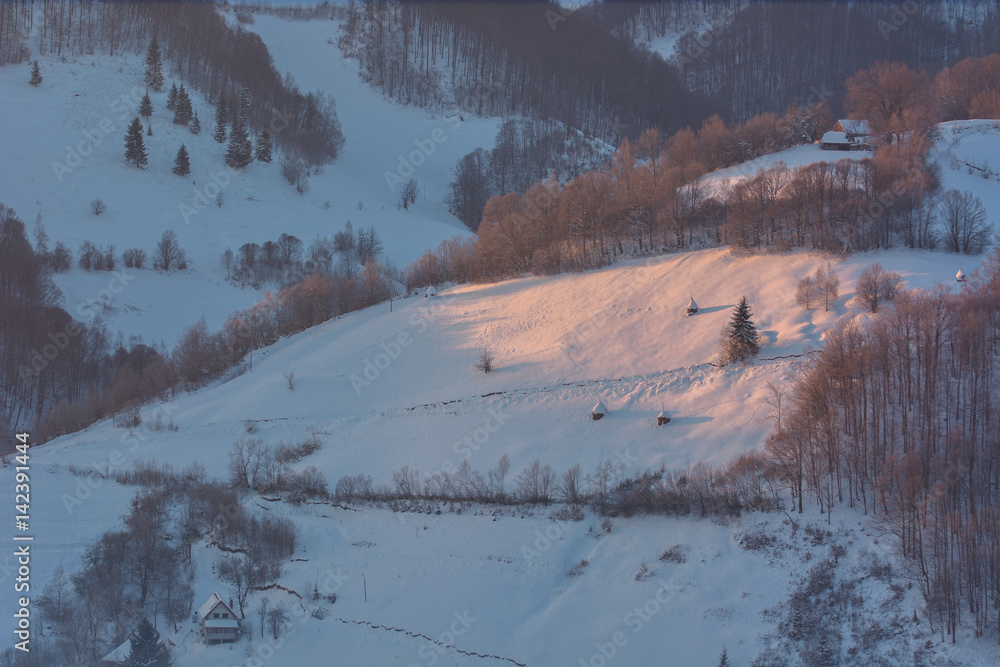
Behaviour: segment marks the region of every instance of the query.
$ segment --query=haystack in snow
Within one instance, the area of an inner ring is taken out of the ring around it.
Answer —
[[[956,281],[961,283],[966,281],[966,277],[962,269],[960,268],[957,273],[956,276]]]
[[[598,420],[602,418],[606,415],[608,411],[602,400],[598,402],[592,410],[592,420]]]
[[[657,423],[656,421],[657,426],[662,426],[667,424],[672,420],[667,416],[663,410],[657,415]]]
[[[698,311],[698,305],[692,297],[686,309],[686,316],[690,316],[696,314]]]
[[[424,298],[433,297],[437,297],[437,290],[435,286],[428,286],[425,292]]]

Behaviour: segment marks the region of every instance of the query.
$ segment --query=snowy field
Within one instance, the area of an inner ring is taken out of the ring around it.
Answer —
[[[59,565],[74,571],[88,542],[116,527],[136,489],[115,484],[114,473],[151,458],[180,468],[200,460],[211,478],[226,479],[229,449],[252,421],[264,443],[298,442],[315,432],[323,447],[298,465],[317,465],[333,486],[342,475],[369,474],[380,484],[405,464],[428,475],[465,460],[484,471],[506,452],[513,474],[537,458],[560,473],[578,462],[586,474],[602,460],[620,461],[632,472],[661,464],[673,470],[702,461],[721,464],[758,447],[767,433],[766,383],[786,386],[829,329],[843,318],[866,317],[853,299],[855,279],[874,260],[901,274],[909,288],[959,287],[953,277],[960,265],[970,275],[984,258],[902,250],[831,258],[807,252],[739,258],[721,249],[629,261],[589,273],[459,286],[346,315],[255,353],[252,372],[144,410],[145,424],[132,435],[106,421],[32,450],[33,585],[40,588]],[[867,574],[873,562],[892,558],[893,544],[855,512],[836,507],[831,523],[813,506],[794,525],[785,514],[751,515],[725,522],[657,517],[616,519],[609,533],[591,513],[580,522],[553,522],[547,510],[473,508],[460,514],[446,504],[404,514],[370,506],[292,505],[250,496],[252,510],[294,519],[300,546],[278,582],[306,597],[314,585],[339,593],[336,604],[319,604],[276,589],[263,594],[292,608],[292,621],[283,640],[208,647],[196,640],[192,622],[175,633],[161,627],[179,665],[592,665],[715,665],[725,645],[733,665],[746,665],[770,644],[788,595],[836,543],[845,549],[839,576],[861,582],[871,619],[900,625],[882,657],[890,664],[913,664],[914,652],[925,651],[926,664],[1000,665],[996,640],[964,637],[952,648],[911,618],[922,601],[895,566],[899,595]],[[149,169],[142,173],[124,163],[120,150],[126,121],[113,105],[142,81],[139,58],[42,59],[44,82],[37,90],[27,84],[28,67],[0,68],[0,115],[5,121],[0,197],[30,225],[40,211],[52,242],[63,240],[75,251],[81,241],[151,248],[164,229],[174,229],[192,261],[190,272],[169,275],[137,270],[107,310],[112,329],[171,345],[182,330],[203,315],[211,328],[261,295],[225,284],[217,259],[223,249],[292,233],[306,241],[340,230],[348,218],[356,228],[374,224],[400,266],[460,230],[441,202],[450,170],[461,155],[494,139],[496,119],[450,119],[387,103],[363,84],[336,47],[335,23],[291,23],[260,15],[252,27],[266,40],[280,72],[289,71],[302,87],[334,94],[347,142],[340,161],[312,179],[312,191],[300,196],[280,177],[280,166],[255,164],[230,180],[223,208],[208,206],[187,222],[178,211],[223,168],[222,147],[211,139],[211,107],[192,94],[204,130],[196,137],[168,122],[164,94],[155,95]],[[973,190],[1000,223],[1000,185],[968,166],[1000,168],[1000,129],[994,121],[943,125],[936,151],[945,187]],[[747,296],[765,343],[759,359],[747,366],[716,367],[720,332],[742,294]],[[413,211],[399,211],[383,176],[438,127],[448,136],[413,174],[427,190]],[[840,296],[829,313],[795,306],[796,281],[831,261],[840,278]],[[730,182],[781,160],[791,168],[831,157],[814,146],[803,146],[710,175]],[[106,288],[111,275],[74,270],[57,278],[71,313]],[[196,606],[213,593],[230,594],[210,573],[218,551],[203,542],[196,547]],[[71,172],[56,174],[52,166],[105,120],[115,126]],[[170,174],[174,152],[183,140],[192,154],[191,178]],[[483,376],[471,368],[483,348],[496,353],[496,372]],[[15,598],[0,595],[3,630],[10,637]],[[148,428],[158,411],[179,426],[176,432]],[[0,556],[0,580],[11,584],[16,559]],[[87,209],[95,196],[107,201],[109,211],[97,218]],[[679,544],[684,562],[660,562],[662,552]],[[599,399],[611,412],[596,423],[588,413]],[[745,549],[761,533],[774,539],[766,548]],[[702,309],[692,318],[682,314],[692,295]],[[13,506],[13,484],[3,484],[0,501]],[[661,409],[674,419],[666,428],[653,425]],[[288,371],[295,372],[295,391],[285,388]],[[583,559],[589,564],[575,577],[569,571]],[[844,629],[844,652],[852,646],[851,629]],[[644,562],[652,575],[635,579]],[[326,618],[310,615],[324,605]]]
[[[374,225],[386,247],[382,259],[403,267],[446,238],[470,233],[443,204],[451,171],[459,158],[479,146],[491,146],[499,120],[437,114],[389,103],[360,80],[356,61],[346,60],[336,45],[337,24],[329,21],[294,23],[260,15],[254,27],[267,39],[280,73],[291,72],[303,92],[321,90],[335,97],[346,143],[338,161],[310,179],[310,191],[301,196],[282,177],[279,155],[269,164],[255,162],[242,172],[233,172],[223,163],[226,145],[214,142],[214,109],[199,93],[189,91],[203,129],[198,136],[172,122],[172,113],[165,108],[170,83],[176,80],[165,66],[166,90],[153,94],[152,136],[143,136],[150,158],[143,172],[123,160],[123,138],[144,91],[141,56],[40,57],[43,81],[37,88],[28,84],[30,64],[0,68],[0,115],[6,128],[0,148],[0,201],[16,211],[30,232],[39,213],[52,244],[61,240],[73,251],[74,269],[55,278],[66,297],[65,308],[72,314],[107,290],[110,274],[84,272],[74,264],[84,239],[122,251],[135,245],[149,252],[165,230],[173,229],[190,262],[190,271],[164,276],[150,269],[126,270],[126,286],[102,314],[112,330],[173,346],[182,330],[204,316],[211,330],[219,328],[229,313],[261,299],[261,292],[228,285],[219,258],[227,247],[235,252],[242,243],[275,240],[282,232],[298,236],[307,246],[318,236],[333,236],[349,219],[355,230]],[[393,177],[411,172],[421,186],[417,204],[408,211],[398,209],[399,187]],[[171,172],[176,151],[183,142],[190,153],[191,175],[182,178]],[[90,212],[90,203],[100,197],[108,207],[100,217]],[[214,199],[220,190],[226,200],[220,209]]]
[[[633,471],[661,463],[673,469],[699,461],[724,462],[759,445],[767,429],[763,401],[767,381],[787,384],[801,358],[839,317],[859,316],[850,287],[860,270],[874,259],[903,274],[909,286],[928,288],[950,277],[953,259],[941,254],[896,252],[852,257],[837,266],[843,293],[831,312],[801,310],[792,303],[796,279],[827,261],[815,254],[738,258],[718,249],[625,263],[599,272],[451,288],[432,298],[416,297],[354,313],[280,342],[257,356],[252,373],[143,411],[148,426],[158,410],[178,424],[177,433],[140,428],[136,438],[106,422],[37,448],[32,452],[36,580],[44,582],[58,564],[72,570],[88,541],[116,525],[133,491],[103,477],[141,460],[169,461],[176,469],[201,460],[212,477],[225,479],[229,448],[255,420],[258,437],[271,445],[317,433],[323,446],[299,465],[317,465],[333,484],[341,475],[367,473],[380,483],[405,464],[428,475],[465,459],[482,471],[507,452],[514,473],[537,457],[560,472],[578,462],[589,472],[602,458],[623,462]],[[428,505],[425,513],[399,514],[363,505],[356,512],[325,505],[292,506],[251,497],[254,510],[291,517],[298,525],[300,547],[278,583],[304,594],[317,585],[337,589],[339,598],[324,620],[311,617],[315,604],[276,590],[266,595],[301,612],[280,647],[206,647],[194,641],[190,623],[170,636],[179,664],[241,665],[256,651],[274,652],[272,664],[319,664],[333,650],[349,664],[514,664],[461,654],[441,644],[530,665],[604,664],[591,658],[613,645],[617,665],[653,664],[669,650],[670,664],[713,665],[724,644],[735,664],[746,664],[763,649],[790,590],[831,547],[793,531],[784,514],[746,517],[727,523],[657,517],[618,519],[608,535],[592,514],[576,524],[551,521],[545,508],[497,512],[485,507],[457,514],[454,507]],[[760,360],[748,367],[714,367],[719,331],[741,293],[747,293],[766,341]],[[856,514],[838,507],[832,528],[860,575],[876,553],[884,559],[893,549]],[[219,552],[203,545],[196,549],[198,598],[226,589],[213,581],[210,566]],[[968,642],[948,652],[970,665],[996,648],[988,642]],[[740,545],[746,531],[774,535],[785,547],[750,552]],[[498,369],[485,377],[470,368],[480,347],[496,351]],[[918,595],[911,591],[880,619],[911,616]],[[685,563],[660,563],[658,555],[674,544],[684,547]],[[938,639],[918,624],[908,631],[915,646]],[[609,417],[594,423],[588,413],[598,398],[609,406]],[[703,309],[692,318],[681,315],[691,292]],[[825,524],[825,517],[812,507],[801,524]],[[662,407],[674,420],[658,430],[652,422]],[[294,369],[297,387],[288,392],[282,375]],[[890,597],[886,585],[874,582],[869,595]],[[643,562],[655,573],[641,582],[634,579]],[[567,574],[583,558],[590,563],[578,577]],[[96,471],[98,477],[71,473],[69,466]]]

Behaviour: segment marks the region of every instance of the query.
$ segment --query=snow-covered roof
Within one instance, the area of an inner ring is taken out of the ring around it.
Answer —
[[[118,663],[126,661],[131,652],[131,639],[130,638],[105,656],[102,661],[107,662]]]
[[[842,119],[838,121],[838,123],[845,133],[856,135],[866,135],[870,134],[870,128],[866,120],[858,120]]]
[[[218,593],[214,593],[198,610],[199,618],[203,620],[207,617],[218,604],[221,603],[225,605],[229,611],[235,613],[232,609],[229,609],[228,605],[219,597]]]
[[[598,402],[595,406],[592,411],[593,414],[607,414],[607,409],[602,400]]]
[[[850,143],[845,132],[835,131],[827,131],[823,136],[821,140],[822,144],[845,144]]]
[[[213,619],[205,619],[205,626],[211,628],[231,628],[235,629],[238,628],[238,621],[235,619]]]

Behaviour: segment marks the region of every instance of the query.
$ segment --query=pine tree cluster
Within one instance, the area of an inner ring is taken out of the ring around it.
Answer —
[[[180,125],[188,125],[191,121],[193,117],[193,110],[190,98],[183,84],[182,84],[177,93],[174,105],[174,116],[173,123]]]

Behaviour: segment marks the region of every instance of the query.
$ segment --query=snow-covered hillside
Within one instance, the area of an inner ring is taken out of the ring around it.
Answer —
[[[14,209],[31,230],[39,213],[52,243],[64,241],[75,254],[83,240],[116,247],[118,253],[134,245],[149,252],[165,230],[173,228],[191,263],[189,272],[167,276],[148,269],[127,271],[126,288],[114,297],[104,316],[112,330],[172,346],[181,331],[204,315],[211,329],[217,329],[229,313],[261,299],[261,290],[241,290],[227,284],[218,259],[225,249],[276,239],[282,232],[300,237],[307,245],[318,236],[333,236],[350,219],[355,229],[374,225],[385,245],[384,258],[402,267],[445,238],[469,233],[443,204],[451,169],[459,158],[478,146],[492,145],[498,120],[432,114],[387,102],[360,80],[356,61],[346,60],[336,46],[338,25],[332,21],[290,22],[262,15],[254,27],[266,39],[280,72],[289,72],[304,90],[320,90],[336,97],[346,144],[338,161],[310,179],[311,190],[301,196],[282,178],[279,158],[270,164],[255,162],[242,172],[230,172],[224,163],[225,145],[213,141],[214,111],[203,96],[190,92],[203,129],[198,136],[172,123],[172,114],[165,109],[167,93],[151,93],[153,136],[144,137],[150,157],[143,172],[126,163],[123,156],[125,128],[136,113],[143,90],[142,58],[135,56],[40,57],[43,81],[37,88],[28,84],[30,64],[0,68],[0,113],[6,128],[0,151],[0,201]],[[87,274],[76,268],[56,278],[67,299],[64,307],[73,314],[108,287],[110,273]],[[398,177],[411,175],[421,185],[417,203],[409,210],[400,210]],[[191,176],[179,177],[171,173],[177,148],[184,142],[190,154]],[[98,197],[107,204],[107,212],[95,217],[89,206]],[[220,209],[214,199],[220,189],[226,199]],[[169,62],[165,74],[170,87]]]
[[[804,353],[821,344],[822,335],[839,317],[853,316],[852,285],[861,269],[875,259],[903,274],[909,286],[928,288],[953,276],[954,258],[939,254],[897,252],[853,257],[837,265],[843,293],[830,313],[794,306],[795,281],[828,260],[812,254],[739,258],[719,249],[624,263],[599,272],[454,288],[348,315],[276,344],[255,359],[253,372],[145,411],[145,424],[134,437],[106,422],[40,447],[32,452],[36,580],[44,582],[58,563],[73,569],[87,541],[114,526],[132,491],[103,476],[155,457],[179,468],[200,460],[212,477],[225,478],[230,447],[252,421],[265,443],[297,441],[315,432],[324,445],[300,465],[316,465],[333,484],[341,475],[367,473],[380,483],[405,464],[429,475],[466,459],[483,471],[506,452],[516,472],[536,458],[560,471],[578,462],[589,472],[602,458],[622,462],[632,471],[661,463],[676,469],[699,461],[722,462],[759,445],[766,431],[766,382],[787,383]],[[808,571],[804,542],[775,516],[751,517],[727,525],[652,517],[618,521],[611,533],[600,538],[599,516],[576,523],[552,522],[546,510],[463,514],[398,514],[365,506],[359,513],[322,505],[292,506],[258,500],[259,511],[292,517],[300,528],[299,560],[287,565],[280,584],[299,591],[334,580],[340,598],[326,619],[298,618],[280,650],[281,664],[318,664],[331,651],[353,664],[430,664],[439,647],[454,665],[470,658],[419,636],[532,665],[585,665],[619,630],[629,640],[615,649],[621,664],[647,664],[669,647],[683,664],[712,664],[724,644],[738,665],[756,656],[788,589]],[[760,359],[750,366],[714,367],[719,332],[741,294],[747,294],[766,342]],[[177,664],[245,665],[247,647],[203,647],[186,626],[175,636]],[[863,568],[865,550],[889,553],[858,526],[860,515],[836,512],[840,542],[852,541],[852,563]],[[792,546],[770,556],[747,552],[738,543],[744,531],[773,533]],[[196,552],[198,597],[220,588],[209,570],[218,552],[205,546]],[[496,352],[498,369],[486,376],[471,369],[482,348]],[[658,555],[673,543],[686,547],[685,564],[661,564]],[[158,411],[180,427],[176,432],[149,428]],[[599,398],[611,409],[607,418],[595,423],[588,413]],[[654,418],[663,407],[674,419],[667,427],[655,428]],[[693,318],[682,315],[692,293],[702,308]],[[644,561],[656,575],[638,583],[634,576]],[[578,578],[566,573],[582,559],[590,563]],[[295,371],[295,391],[286,389],[285,371]],[[455,615],[476,620],[451,628]],[[294,602],[285,593],[273,592],[275,601]],[[358,623],[405,629],[410,635]],[[70,465],[100,476],[71,473]],[[912,613],[909,597],[898,613]]]

